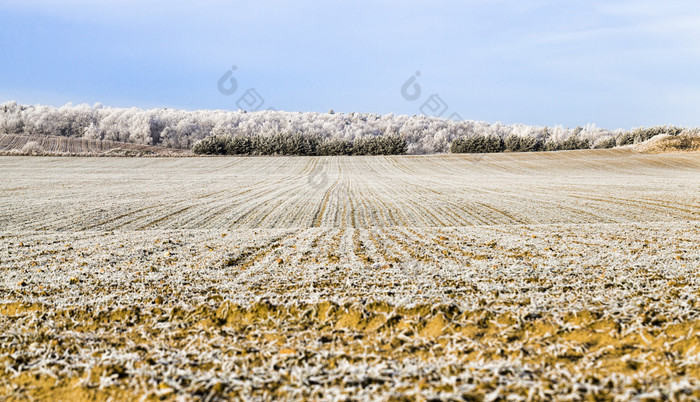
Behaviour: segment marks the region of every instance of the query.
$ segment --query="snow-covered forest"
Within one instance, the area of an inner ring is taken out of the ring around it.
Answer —
[[[590,125],[572,128],[559,126],[542,127],[519,124],[509,125],[476,121],[454,121],[420,115],[382,115],[367,113],[335,113],[262,111],[254,112],[214,110],[188,111],[163,108],[159,109],[115,108],[99,105],[65,105],[61,107],[20,105],[16,102],[7,102],[0,105],[0,134],[51,135],[113,141],[147,145],[157,145],[181,149],[189,149],[200,140],[212,135],[237,137],[244,136],[268,136],[294,134],[309,135],[323,139],[336,139],[350,141],[388,135],[405,139],[407,154],[449,153],[452,142],[459,138],[484,137],[505,139],[512,138],[536,139],[542,143],[564,143],[567,139],[586,140],[590,147],[612,146],[630,132],[620,129],[612,131]]]

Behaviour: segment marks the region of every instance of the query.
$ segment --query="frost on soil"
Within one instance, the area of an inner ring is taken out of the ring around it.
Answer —
[[[639,155],[617,151],[592,151],[577,159],[575,154],[495,155],[475,162],[466,157],[331,158],[239,158],[162,160],[2,158],[0,186],[0,394],[6,399],[229,399],[388,399],[392,398],[483,399],[697,399],[700,395],[700,278],[700,161],[691,155]],[[321,168],[328,175],[321,188],[308,188],[307,174]]]

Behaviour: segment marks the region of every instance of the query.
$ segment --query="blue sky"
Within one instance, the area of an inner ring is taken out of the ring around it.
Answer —
[[[238,109],[238,100],[252,87],[264,101],[262,108],[295,111],[328,111],[418,114],[430,95],[438,95],[448,109],[442,117],[457,113],[461,118],[494,122],[574,126],[592,123],[611,129],[666,124],[700,126],[700,1],[621,1],[511,0],[330,2],[326,1],[198,1],[0,0],[0,99],[29,104],[100,103],[109,106],[165,107],[191,109]],[[216,83],[234,64],[238,90],[229,96],[219,92]],[[401,86],[418,70],[417,82],[422,89],[420,98],[410,102],[401,95]]]

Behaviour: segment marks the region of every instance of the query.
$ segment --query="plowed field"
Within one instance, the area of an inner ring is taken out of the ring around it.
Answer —
[[[622,149],[519,154],[376,157],[78,158],[0,157],[0,395],[9,400],[166,399],[422,399],[499,400],[700,398],[700,153],[646,155]]]

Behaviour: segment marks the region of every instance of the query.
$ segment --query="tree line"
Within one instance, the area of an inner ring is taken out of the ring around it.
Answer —
[[[455,153],[491,153],[508,151],[513,152],[555,151],[562,150],[591,149],[604,149],[644,142],[657,135],[664,134],[672,136],[686,135],[697,136],[700,132],[699,128],[684,128],[672,126],[656,126],[649,128],[638,128],[633,130],[614,133],[601,137],[594,141],[581,136],[581,127],[574,130],[571,135],[565,138],[555,138],[545,129],[540,135],[532,136],[523,136],[512,134],[505,138],[492,135],[477,134],[458,138],[451,143],[450,152]]]
[[[405,139],[398,136],[383,136],[368,138],[359,138],[352,140],[346,140],[334,138],[321,138],[314,136],[297,133],[293,134],[278,134],[270,136],[242,136],[214,135],[205,138],[194,145],[193,150],[194,154],[223,155],[284,155],[307,156],[358,155],[400,155],[405,154],[407,148]]]
[[[210,137],[230,138],[236,146],[228,147],[238,154],[300,154],[304,153],[338,155],[388,153],[422,154],[456,152],[534,151],[591,148],[605,148],[639,142],[659,133],[684,133],[695,132],[690,129],[670,127],[607,130],[591,124],[574,128],[558,126],[544,127],[519,124],[508,125],[475,121],[454,121],[421,115],[381,115],[369,113],[336,113],[261,111],[254,112],[215,110],[188,111],[164,108],[157,109],[113,108],[100,105],[66,105],[59,107],[36,105],[21,105],[13,101],[0,104],[0,134],[51,135],[161,146],[178,149],[192,149],[201,141]],[[219,141],[211,139],[199,147]],[[403,146],[396,145],[397,138],[402,140]]]

